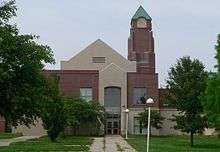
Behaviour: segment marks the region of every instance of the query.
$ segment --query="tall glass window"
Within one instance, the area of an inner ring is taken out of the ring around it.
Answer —
[[[105,89],[105,95],[104,93],[105,97],[105,101],[104,103],[105,107],[118,107],[119,109],[121,102],[121,89],[116,87],[108,87],[106,88]]]

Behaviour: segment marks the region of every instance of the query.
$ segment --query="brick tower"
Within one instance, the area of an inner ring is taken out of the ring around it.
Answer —
[[[152,29],[152,22],[151,24],[152,19],[144,9],[142,6],[140,6],[133,17],[132,18],[131,23],[130,36],[128,40],[128,60],[137,62],[137,72],[140,73],[155,73],[155,60],[154,45],[154,41]]]

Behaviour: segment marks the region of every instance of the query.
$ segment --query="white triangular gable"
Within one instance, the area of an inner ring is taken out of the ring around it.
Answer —
[[[61,69],[64,70],[99,70],[99,71],[103,69],[110,64],[114,63],[116,65],[125,71],[130,72],[135,72],[136,70],[136,62],[133,62],[126,59],[108,45],[104,42],[101,40],[99,39],[87,47],[79,53],[67,61],[61,61]],[[92,58],[95,57],[105,57],[105,63],[93,63]]]

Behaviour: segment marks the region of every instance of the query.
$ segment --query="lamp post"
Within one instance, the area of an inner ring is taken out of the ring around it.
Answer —
[[[128,119],[129,109],[127,109],[125,110],[126,116],[126,127],[125,125],[126,129],[126,134],[125,138],[128,139]]]
[[[152,107],[148,106],[148,122],[147,135],[147,152],[149,152],[149,147],[150,133],[150,120],[151,108]],[[149,98],[148,100],[147,98],[146,104],[153,104],[154,102],[155,101],[151,98]]]

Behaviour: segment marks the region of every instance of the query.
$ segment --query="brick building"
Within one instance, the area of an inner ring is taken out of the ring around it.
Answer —
[[[138,119],[138,113],[142,112],[146,106],[146,103],[142,99],[152,98],[156,102],[152,106],[154,110],[159,110],[164,117],[170,117],[177,110],[164,108],[163,105],[159,99],[160,94],[164,94],[158,89],[158,75],[155,71],[155,59],[154,40],[152,28],[152,19],[144,9],[141,5],[131,20],[130,35],[128,39],[128,58],[126,59],[101,40],[98,40],[91,44],[75,56],[67,61],[61,61],[61,70],[46,70],[46,74],[56,74],[59,78],[59,86],[62,94],[80,96],[90,103],[91,100],[99,102],[103,105],[108,113],[105,132],[107,134],[125,134],[125,109],[130,109],[128,126],[130,134],[145,134],[146,130],[141,125]],[[39,122],[37,127],[32,127],[31,129],[21,126],[14,130],[16,132],[21,132],[25,134],[44,134],[45,132]],[[151,130],[157,135],[175,133],[171,128],[174,124],[167,119],[164,122],[163,128],[159,130]]]

